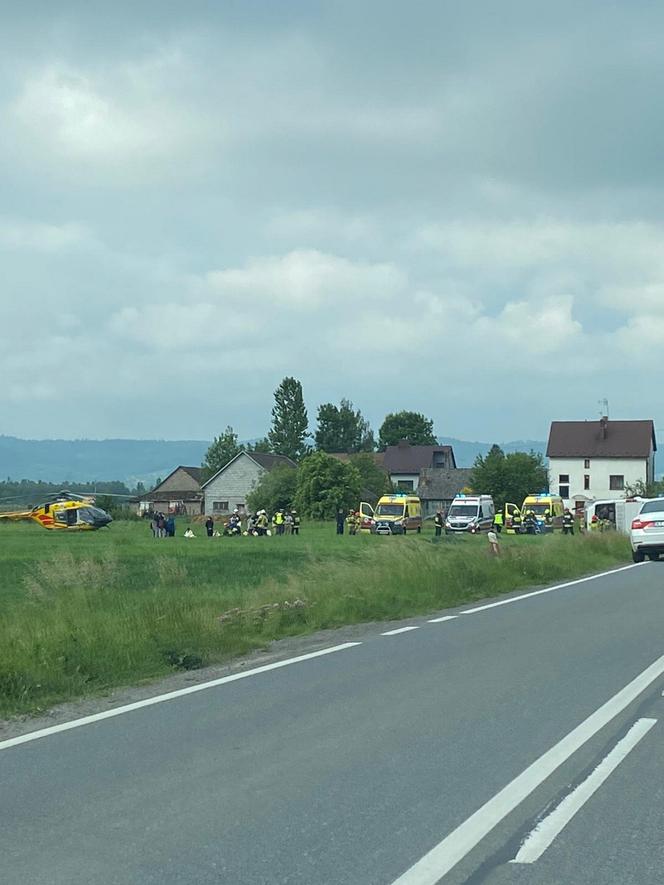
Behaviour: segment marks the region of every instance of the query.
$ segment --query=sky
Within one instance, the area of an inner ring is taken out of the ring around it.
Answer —
[[[597,419],[607,397],[612,418],[651,418],[664,430],[661,366],[664,340],[664,56],[661,51],[664,5],[650,2],[477,2],[362,0],[227,0],[223,2],[26,2],[5,8],[0,42],[0,433],[25,437],[209,439],[230,423],[242,439],[262,436],[268,429],[274,390],[285,375],[301,380],[313,427],[318,404],[349,398],[377,429],[386,413],[409,408],[432,417],[437,434],[479,440],[547,439],[550,420]]]

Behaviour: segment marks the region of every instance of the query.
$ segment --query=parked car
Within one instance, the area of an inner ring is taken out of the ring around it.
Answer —
[[[653,561],[657,560],[664,551],[664,498],[658,498],[644,502],[640,509],[639,513],[632,521],[630,533],[632,552],[634,562],[643,562],[646,555]]]

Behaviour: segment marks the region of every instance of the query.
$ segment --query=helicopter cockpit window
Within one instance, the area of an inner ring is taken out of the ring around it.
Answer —
[[[78,519],[79,523],[86,523],[92,525],[94,525],[97,520],[106,518],[106,515],[104,511],[95,507],[83,507],[78,510]]]

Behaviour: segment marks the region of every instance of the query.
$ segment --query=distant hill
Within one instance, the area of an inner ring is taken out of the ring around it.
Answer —
[[[441,445],[450,445],[454,448],[455,459],[458,467],[472,467],[477,455],[486,455],[490,449],[493,443],[477,442],[471,442],[448,437],[438,437]],[[508,442],[497,442],[505,453],[518,451],[527,452],[534,451],[546,456],[547,443],[543,441],[527,440],[519,440]]]
[[[94,440],[26,440],[8,436],[0,436],[0,478],[42,480],[60,483],[102,480],[119,480],[133,488],[139,479],[147,485],[153,483],[159,477],[163,478],[178,465],[199,466],[209,445],[207,441],[132,440],[122,439]]]
[[[159,477],[163,478],[179,464],[199,466],[209,445],[209,441],[193,440],[176,441],[115,439],[99,440],[26,440],[10,436],[0,436],[0,478],[40,480],[59,483],[118,480],[133,488],[138,480],[150,486]],[[444,436],[439,442],[453,446],[458,467],[470,467],[478,454],[486,454],[492,443],[470,442]],[[505,451],[545,451],[546,443],[536,441],[517,441],[501,444]]]

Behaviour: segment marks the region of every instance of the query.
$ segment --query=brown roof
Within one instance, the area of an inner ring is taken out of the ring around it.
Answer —
[[[190,475],[192,479],[200,485],[203,481],[204,477],[204,469],[201,467],[196,467],[182,466],[182,465],[178,468],[184,471]]]
[[[192,491],[191,489],[185,490],[167,490],[160,492],[157,488],[156,490],[139,495],[131,500],[136,502],[143,501],[183,501],[198,502],[202,500],[203,496],[202,492]]]
[[[657,449],[653,420],[629,421],[616,421],[603,419],[599,421],[556,421],[551,424],[547,453],[548,458],[582,457],[587,458],[646,458]]]
[[[294,468],[298,465],[288,457],[283,455],[277,454],[254,452],[247,452],[246,454],[262,467],[269,471],[278,466],[286,466]]]
[[[399,443],[398,445],[388,447],[384,453],[383,465],[389,473],[418,473],[421,469],[433,467],[433,459],[434,453],[450,454],[452,466],[456,466],[452,446],[428,446]]]

